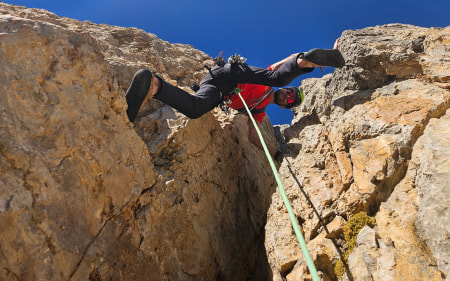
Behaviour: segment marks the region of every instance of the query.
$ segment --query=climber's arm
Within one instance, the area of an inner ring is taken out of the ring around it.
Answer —
[[[294,57],[297,57],[298,55],[298,53],[297,53],[290,55],[291,56],[285,58],[282,60],[271,65],[270,69],[275,71],[282,65],[286,62]]]

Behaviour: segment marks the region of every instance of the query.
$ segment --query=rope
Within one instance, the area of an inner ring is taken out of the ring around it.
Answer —
[[[247,112],[256,130],[259,137],[265,153],[268,159],[273,172],[281,194],[283,200],[288,212],[290,219],[292,225],[302,250],[305,259],[311,275],[313,281],[320,281],[318,274],[309,252],[305,241],[299,227],[297,219],[289,201],[286,194],[284,187],[278,174],[276,167],[268,150],[267,146],[264,141],[262,134],[247,105],[240,93],[239,89],[234,90],[239,96],[242,101]]]

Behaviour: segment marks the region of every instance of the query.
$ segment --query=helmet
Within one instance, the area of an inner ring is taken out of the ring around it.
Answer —
[[[300,88],[294,87],[287,87],[283,89],[293,93],[294,95],[294,99],[289,102],[289,100],[287,106],[284,107],[289,108],[295,107],[299,105],[303,102],[304,98],[303,90],[299,87]]]

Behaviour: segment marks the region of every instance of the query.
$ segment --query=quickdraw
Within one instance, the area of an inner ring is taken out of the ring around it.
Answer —
[[[230,94],[225,97],[223,97],[221,102],[219,106],[223,112],[227,115],[229,114],[231,110],[231,106],[232,102],[230,98],[232,95],[233,94],[238,94],[244,90],[242,90],[236,87],[233,90]]]
[[[219,106],[222,111],[227,115],[230,113],[231,109],[231,104],[232,102],[228,96],[227,98],[223,99],[220,104]]]
[[[230,56],[228,60],[228,63],[231,64],[245,64],[247,60],[247,59],[237,54],[233,54],[235,55]]]

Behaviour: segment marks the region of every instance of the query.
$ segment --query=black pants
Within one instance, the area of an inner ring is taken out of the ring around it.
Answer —
[[[240,65],[232,65],[231,74],[224,73],[224,67],[218,66],[213,67],[208,75],[203,78],[200,84],[200,89],[193,95],[162,80],[162,87],[154,97],[176,109],[190,118],[194,119],[199,117],[218,106],[221,100],[221,92],[225,94],[229,93],[235,88],[238,83],[243,83],[263,85],[273,87],[282,87],[287,85],[300,75],[310,72],[315,68],[299,68],[297,64],[297,59],[296,57],[289,60],[285,63],[276,71],[269,70],[244,64]]]

